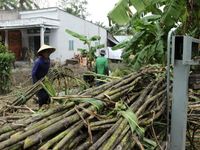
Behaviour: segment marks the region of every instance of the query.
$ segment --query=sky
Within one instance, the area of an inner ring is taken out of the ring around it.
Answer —
[[[90,14],[87,18],[87,20],[91,21],[92,20],[94,22],[103,22],[103,25],[108,26],[108,21],[107,16],[108,12],[114,8],[114,5],[120,0],[87,0],[88,2],[87,8],[87,12]],[[49,5],[52,6],[56,6],[56,2],[59,0],[47,0],[49,1]]]

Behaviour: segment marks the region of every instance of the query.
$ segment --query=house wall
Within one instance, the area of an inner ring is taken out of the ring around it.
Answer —
[[[105,29],[91,23],[82,19],[67,13],[61,10],[59,10],[59,14],[60,26],[52,40],[53,41],[57,39],[57,42],[56,47],[58,50],[52,56],[52,58],[58,59],[62,61],[60,62],[64,62],[67,59],[74,57],[74,55],[78,53],[77,49],[80,48],[87,48],[87,45],[84,45],[83,42],[82,42],[65,32],[65,29],[69,29],[77,33],[84,35],[88,37],[93,37],[91,36],[97,35],[101,36],[101,40],[100,43],[105,44],[106,44],[107,38],[107,32]],[[69,50],[69,40],[73,40],[74,42],[74,50]],[[57,37],[56,35],[57,33]]]
[[[105,44],[106,47],[107,39],[107,31],[103,28],[96,25],[92,23],[75,16],[67,13],[57,8],[51,8],[47,9],[28,11],[24,11],[19,13],[21,19],[38,18],[38,17],[54,19],[58,20],[59,22],[58,28],[52,28],[50,33],[44,35],[49,35],[49,44],[57,49],[56,50],[51,56],[51,59],[55,59],[63,63],[66,61],[64,60],[74,57],[75,54],[80,53],[76,50],[79,48],[87,48],[87,45],[84,45],[83,42],[79,41],[78,39],[73,37],[65,32],[65,29],[68,29],[78,33],[86,36],[90,38],[91,37],[95,35],[97,35],[101,36],[100,44]],[[30,36],[41,35],[39,34],[27,34],[27,29],[21,29],[22,35],[22,46],[24,47],[28,47],[29,49],[29,40],[28,40]],[[69,40],[73,40],[74,42],[74,50],[69,50]]]
[[[0,20],[14,20],[19,18],[19,14],[18,11],[10,11],[0,10]]]
[[[58,9],[56,8],[51,8],[49,9],[34,10],[30,11],[24,11],[20,12],[21,17],[22,19],[29,18],[36,18],[41,17],[55,19],[59,19],[58,14]]]

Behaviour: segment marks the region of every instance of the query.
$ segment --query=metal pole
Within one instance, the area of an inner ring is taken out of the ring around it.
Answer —
[[[171,48],[172,36],[174,33],[176,29],[177,28],[173,28],[169,31],[168,35],[167,46],[167,141],[170,142],[170,135],[169,137],[170,129],[169,131],[170,125],[169,113],[170,99],[170,66],[171,62],[170,64]],[[169,149],[168,143],[167,145],[167,149]]]
[[[182,61],[183,60],[175,60],[174,67],[174,71],[173,90],[173,94],[172,109],[171,128],[170,148],[170,150],[185,150],[186,134],[187,121],[187,117],[188,97],[188,80],[190,68],[190,65],[184,65]]]

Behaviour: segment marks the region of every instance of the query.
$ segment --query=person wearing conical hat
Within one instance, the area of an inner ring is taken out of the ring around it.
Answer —
[[[49,57],[55,50],[56,49],[48,45],[42,45],[38,51],[37,50],[38,57],[35,61],[32,70],[32,77],[33,83],[35,83],[41,79],[47,74],[50,67],[50,59]],[[48,93],[43,89],[42,89],[38,91],[36,95],[38,98],[38,102],[40,108],[43,104],[48,104],[50,103],[50,99]]]

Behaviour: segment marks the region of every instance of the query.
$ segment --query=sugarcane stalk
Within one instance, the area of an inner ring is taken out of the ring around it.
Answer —
[[[144,101],[146,96],[151,89],[154,83],[154,81],[152,81],[142,92],[138,99],[129,107],[132,109],[133,113],[134,112],[137,110]]]
[[[151,124],[152,121],[155,120],[161,116],[165,109],[164,105],[165,107],[165,103],[163,100],[160,105],[156,108],[158,112],[155,114],[154,118],[149,118],[151,119],[147,118],[143,119],[140,121],[140,125],[142,125],[142,126]],[[150,113],[155,112],[156,112],[156,110],[154,110]]]
[[[5,140],[9,138],[10,136],[16,132],[17,131],[10,131],[5,133],[1,135],[0,136],[0,142]]]
[[[166,91],[166,89],[153,96],[147,99],[143,105],[141,105],[141,107],[137,110],[136,114],[138,117],[140,113],[141,115],[142,111],[144,111],[148,105],[149,104],[157,99],[159,99],[159,97],[161,97]]]
[[[124,119],[118,127],[117,130],[116,129],[109,139],[105,142],[107,143],[98,149],[105,150],[111,150],[111,148],[113,144],[123,131],[126,127],[128,125],[128,121]]]
[[[75,138],[74,140],[73,138],[69,144],[69,146],[64,148],[64,149],[68,149],[66,148],[71,149],[75,149],[76,146],[77,148],[78,143],[80,146],[80,142],[86,138],[87,136],[87,134],[82,134],[76,137]]]
[[[119,100],[119,96],[120,97],[125,94],[125,93],[129,91],[129,89],[124,89],[115,94],[111,96],[109,96],[109,99],[113,101]]]
[[[5,133],[8,132],[15,130],[24,126],[24,124],[9,124],[7,125],[8,124],[4,125],[4,126],[0,128],[0,135]]]
[[[110,136],[118,127],[122,121],[124,119],[120,118],[106,133],[97,141],[88,149],[91,150],[95,150],[99,148],[103,142],[107,140]]]
[[[41,130],[48,127],[49,126],[51,126],[58,123],[59,120],[60,122],[64,120],[66,121],[68,119],[64,117],[66,116],[64,115],[68,116],[68,114],[69,114],[74,110],[70,111],[67,113],[63,115],[48,121],[44,124],[40,125],[37,127],[27,131],[23,133],[19,136],[12,139],[9,139],[5,141],[1,142],[0,143],[0,149],[2,149],[13,144],[18,143],[16,142],[20,141],[33,134],[36,133]],[[73,116],[72,119],[70,120],[73,120]]]
[[[93,88],[87,89],[89,90],[83,91],[85,92],[80,95],[90,95],[94,96],[98,95],[114,86],[116,84],[125,79],[129,78],[131,75],[132,74],[128,75],[124,77],[123,78],[118,80],[114,80],[113,82],[103,84],[103,85]]]
[[[108,150],[106,149],[110,150],[113,144],[116,140],[117,138],[127,126],[128,125],[128,121],[124,119],[121,124],[120,124],[118,128],[107,141],[105,145],[102,145],[104,146],[100,149],[104,150]],[[154,81],[152,81],[142,93],[138,99],[130,106],[132,110],[133,109],[137,110],[135,109],[144,101],[147,94],[150,90],[154,83]],[[136,105],[133,105],[134,104]]]
[[[55,123],[51,125],[46,128],[45,128],[38,133],[35,132],[36,134],[30,137],[26,138],[25,142],[24,143],[24,149],[28,148],[32,146],[40,141],[45,139],[49,136],[63,129],[63,128],[67,128],[70,124],[74,123],[80,120],[80,116],[77,114],[75,114],[66,118],[60,119],[59,118],[58,122]],[[96,107],[92,106],[91,106],[87,109],[91,111],[97,110],[96,109]],[[87,117],[88,115],[87,113],[83,112],[81,112],[81,114],[83,117]],[[38,138],[39,137],[41,138]]]
[[[49,120],[56,118],[63,115],[69,111],[67,108],[66,110],[55,113],[43,119],[32,123],[26,126],[27,127],[23,130],[26,131],[32,129],[40,125],[45,123]],[[69,113],[68,115],[70,115]],[[65,117],[67,117],[66,115]]]
[[[124,100],[129,106],[132,102],[133,104],[133,100],[134,101],[138,98],[141,93],[139,91],[138,93],[134,93],[130,98]]]
[[[107,129],[113,126],[115,124],[107,124],[103,125],[93,126],[91,128],[92,131],[102,130]]]
[[[60,111],[67,109],[69,107],[73,106],[74,104],[75,103],[71,102],[69,103],[63,107],[63,106],[50,110],[42,114],[35,116],[32,117],[26,120],[23,119],[16,122],[16,124],[9,124],[4,126],[0,128],[0,135],[7,132],[18,129],[19,128],[23,126],[25,126],[36,121],[40,120],[53,114]]]
[[[90,125],[91,127],[101,125],[112,123],[116,122],[118,119],[116,118],[111,118],[113,119],[108,119],[94,122],[91,122]]]
[[[144,73],[136,73],[132,74],[129,78],[121,80],[121,82],[117,82],[119,83],[113,86],[112,85],[112,89],[117,89],[127,84],[128,84],[134,80],[138,77],[139,77]]]
[[[138,146],[141,150],[145,150],[143,146],[137,137],[138,136],[136,136],[132,134],[132,137]]]
[[[4,150],[22,150],[23,148],[23,142],[19,142],[11,146],[4,148]]]
[[[62,149],[70,139],[71,138],[77,134],[77,133],[83,126],[84,125],[83,122],[78,122],[78,124],[65,135],[63,139],[59,141],[53,149],[54,150],[62,150]]]
[[[110,96],[111,95],[115,94],[125,89],[132,87],[134,87],[134,85],[142,78],[140,77],[136,77],[131,83],[120,87],[111,91],[107,93],[106,94]]]
[[[116,145],[115,149],[119,149],[123,150],[126,149],[130,149],[129,146],[130,148],[130,143],[134,143],[134,141],[131,141],[130,136],[131,138],[132,132],[129,130],[123,138],[118,145]]]
[[[74,125],[73,125],[59,134],[50,140],[41,147],[40,146],[39,150],[47,150],[48,149],[56,143],[58,142],[67,134],[80,123],[81,123],[80,120],[79,122]]]
[[[114,142],[111,147],[111,149],[115,149],[115,147],[118,143],[119,145],[119,143],[124,137],[126,135],[130,128],[130,126],[127,126],[118,137]]]
[[[92,144],[88,138],[86,141],[74,149],[79,150],[88,150],[89,148]],[[98,132],[98,133],[94,135],[93,140],[93,142],[95,142],[102,136],[102,132]]]

